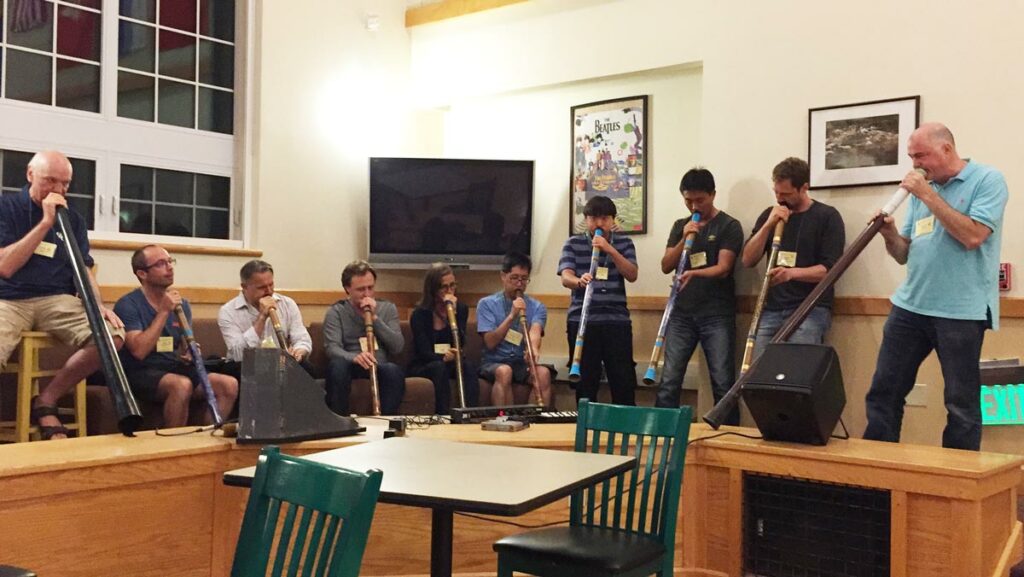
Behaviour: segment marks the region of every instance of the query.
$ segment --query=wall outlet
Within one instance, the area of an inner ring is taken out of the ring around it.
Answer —
[[[927,384],[923,384],[917,383],[906,397],[906,406],[923,407],[927,407]]]

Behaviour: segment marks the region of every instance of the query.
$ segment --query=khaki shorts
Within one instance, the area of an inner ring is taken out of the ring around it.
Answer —
[[[41,331],[49,333],[61,342],[77,349],[92,341],[92,332],[83,306],[79,298],[69,295],[54,295],[18,300],[0,300],[0,367],[5,365],[12,352],[17,347],[23,331]],[[124,328],[116,329],[107,321],[107,326],[112,336],[124,338]]]

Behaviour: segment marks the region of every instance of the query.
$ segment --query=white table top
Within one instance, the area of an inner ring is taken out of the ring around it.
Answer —
[[[304,458],[354,470],[380,469],[384,472],[380,496],[381,502],[508,516],[519,515],[568,495],[577,489],[611,477],[634,466],[634,457],[541,449],[487,445],[435,440],[396,437],[308,455]],[[225,472],[224,482],[229,485],[249,486],[256,467]]]

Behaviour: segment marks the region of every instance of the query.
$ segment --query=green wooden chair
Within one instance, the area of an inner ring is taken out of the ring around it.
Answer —
[[[357,577],[381,485],[382,471],[374,470],[361,473],[280,454],[279,448],[270,446],[261,451],[238,541],[231,576],[236,577],[265,576],[272,559],[273,576],[332,577]]]
[[[575,447],[577,452],[636,455],[637,467],[614,478],[577,492],[571,496],[569,526],[540,529],[503,538],[493,545],[498,557],[498,577],[511,577],[514,571],[540,576],[579,577],[623,576],[638,577],[655,574],[664,577],[673,575],[675,533],[686,449],[693,408],[666,409],[598,404],[583,400],[579,403]]]

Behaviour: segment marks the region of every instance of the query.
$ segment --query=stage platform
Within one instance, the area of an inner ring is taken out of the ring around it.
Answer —
[[[254,464],[259,446],[242,446],[208,432],[166,438],[147,431],[132,439],[117,435],[0,446],[0,562],[28,567],[42,575],[77,576],[228,576],[247,492],[221,483],[223,472]],[[1003,577],[1021,557],[1021,525],[1016,518],[1016,499],[1024,457],[855,440],[833,440],[824,448],[728,437],[695,442],[688,453],[676,564],[692,575],[742,575],[744,475],[749,472],[880,489],[891,494],[891,576]],[[380,504],[374,521],[362,571],[363,575],[417,575],[429,572],[430,511]],[[515,519],[455,517],[454,572],[492,574],[496,567],[491,545],[499,537],[567,518],[567,500]],[[478,425],[440,425],[406,432],[411,437],[570,450],[575,436],[573,424],[550,424],[512,433],[482,431]],[[299,455],[379,439],[382,421],[365,420],[367,435],[285,445],[285,452]],[[694,425],[691,440],[714,434],[705,425]],[[757,435],[755,429],[722,428]]]

